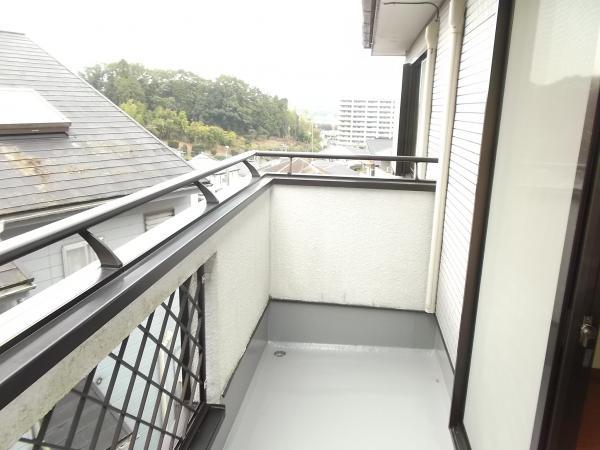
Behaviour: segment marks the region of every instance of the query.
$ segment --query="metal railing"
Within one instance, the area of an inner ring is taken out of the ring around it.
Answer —
[[[205,385],[206,375],[204,321],[203,266],[174,292],[104,359],[19,440],[26,448],[50,448],[67,450],[84,449],[132,449],[187,448],[192,437],[187,432],[191,424],[201,418],[207,405]],[[16,444],[13,449],[20,449],[22,445]]]
[[[413,163],[436,163],[437,159],[390,156],[358,155],[335,155],[295,152],[248,152],[228,159],[207,171],[196,170],[12,238],[0,243],[0,265],[4,264],[73,235],[78,234],[87,241],[98,256],[103,272],[88,285],[70,290],[79,279],[64,279],[64,303],[44,316],[32,318],[28,325],[21,325],[0,348],[0,409],[5,407],[119,314],[221,227],[246,205],[272,184],[278,182],[304,184],[314,182],[330,185],[386,189],[434,190],[432,183],[424,180],[389,179],[371,180],[359,177],[308,177],[303,174],[260,175],[251,162],[252,157],[324,159],[399,161]],[[117,381],[120,373],[127,373],[123,391],[125,398],[131,397],[132,386],[142,384],[146,389],[164,394],[166,417],[155,412],[149,417],[126,402],[112,403],[110,390],[105,391],[101,399],[97,394],[99,368],[95,369],[74,387],[67,402],[72,410],[65,419],[62,401],[22,439],[22,443],[37,448],[80,448],[78,431],[83,420],[90,420],[86,412],[102,409],[103,418],[87,425],[95,430],[90,439],[101,447],[107,438],[113,446],[116,441],[131,448],[141,434],[134,430],[142,428],[162,440],[167,439],[169,448],[182,442],[186,426],[201,407],[206,406],[203,369],[204,345],[198,333],[203,333],[202,305],[195,289],[202,280],[199,272],[177,289],[177,302],[171,296],[144,322],[133,330],[140,335],[142,343],[133,350],[140,354],[151,345],[159,349],[179,366],[176,377],[183,377],[173,389],[143,369],[141,360],[124,358],[124,353],[132,344],[131,335],[109,357],[115,369],[106,376]],[[112,250],[89,231],[91,227],[179,189],[195,185],[204,196],[207,204],[205,211],[197,211],[188,226],[175,225],[155,243],[122,263]],[[237,164],[245,164],[252,177],[251,182],[226,199],[219,200],[200,180]],[[162,323],[170,317],[173,321],[174,337],[180,343],[177,352],[164,342],[164,336],[155,330],[151,322]],[[52,442],[54,435],[49,431],[59,416],[66,420],[63,443]],[[143,447],[148,449],[149,439],[144,435]],[[178,418],[170,422],[171,415]]]
[[[437,158],[420,157],[347,154],[333,154],[304,152],[250,151],[225,160],[220,164],[208,170],[194,170],[156,185],[106,203],[22,234],[0,243],[0,266],[73,235],[78,234],[88,243],[97,256],[102,267],[108,269],[121,267],[122,263],[110,248],[88,230],[94,226],[123,213],[182,188],[194,185],[200,190],[210,208],[217,206],[220,202],[213,192],[201,182],[201,180],[240,163],[246,166],[255,181],[262,177],[257,169],[250,163],[252,157],[289,158],[289,166],[288,175],[295,175],[292,170],[294,158],[302,158],[340,160],[386,161],[415,163],[413,182],[427,182],[418,177],[418,163],[437,163]]]
[[[118,268],[123,264],[106,245],[89,232],[89,228],[130,210],[182,188],[194,185],[200,190],[205,197],[208,205],[212,206],[220,203],[216,197],[200,180],[239,163],[245,164],[255,179],[260,177],[258,171],[249,163],[248,159],[254,156],[254,152],[247,152],[226,160],[209,170],[194,170],[156,185],[108,202],[104,204],[22,234],[8,240],[0,242],[0,265],[4,264],[75,234],[80,234],[82,238],[86,240],[98,257],[102,266],[106,268]]]
[[[285,158],[289,159],[287,175],[294,175],[293,168],[293,161],[295,158],[310,159],[333,160],[346,160],[369,161],[386,161],[400,163],[414,164],[414,167],[412,180],[416,182],[421,182],[426,181],[419,177],[419,164],[438,163],[438,158],[407,156],[377,155],[367,154],[356,154],[352,153],[346,154],[334,154],[306,152],[264,151],[266,152],[258,151],[254,154],[258,157],[279,158]]]

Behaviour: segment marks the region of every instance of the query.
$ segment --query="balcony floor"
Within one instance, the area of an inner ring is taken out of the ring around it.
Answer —
[[[433,351],[402,348],[337,346],[313,344],[271,343],[266,347],[225,445],[225,450],[348,450],[369,448],[380,450],[392,449],[415,450],[454,449],[446,423],[449,416],[449,401],[441,370]],[[287,353],[282,357],[274,356],[276,349]]]

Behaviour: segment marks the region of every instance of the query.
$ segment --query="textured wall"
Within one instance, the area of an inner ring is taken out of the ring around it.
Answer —
[[[101,360],[111,351],[172,292],[203,264],[207,263],[208,275],[206,290],[206,326],[207,340],[210,344],[207,353],[207,368],[209,380],[208,395],[211,400],[217,400],[236,365],[267,302],[269,293],[269,204],[270,192],[266,192],[258,198],[171,270],[141,296],[47,373],[9,405],[0,411],[0,448],[7,448],[58,401]],[[153,242],[152,236],[160,236],[163,232],[163,224],[123,246],[116,252],[126,261]],[[187,209],[173,220],[184,224],[198,215],[199,210]],[[61,292],[61,281],[48,288],[52,291]],[[36,302],[34,296],[28,302]]]
[[[209,401],[218,402],[225,386],[243,353],[270,295],[281,298],[406,309],[423,310],[431,231],[431,222],[434,192],[295,186],[275,186],[257,198],[108,324],[40,379],[14,402],[0,412],[0,448],[13,441],[60,399],[174,290],[201,265],[205,265],[207,279],[205,283],[208,392]],[[173,219],[172,223],[162,224],[118,249],[118,253],[126,262],[169,231],[171,227],[187,223],[199,214],[197,209],[187,209]],[[48,295],[61,290],[60,280],[48,289]],[[36,302],[35,296],[18,307]]]
[[[275,186],[272,191],[271,220],[271,295],[276,298],[420,310],[424,309],[425,291],[431,234],[431,222],[434,193],[399,190],[378,190],[323,187]]]
[[[215,254],[206,267],[208,277],[206,285],[206,339],[209,344],[207,356],[208,394],[210,401],[218,401],[227,381],[232,374],[248,343],[268,300],[270,279],[269,264],[270,192],[266,192],[245,209],[219,232],[220,241],[215,245]]]

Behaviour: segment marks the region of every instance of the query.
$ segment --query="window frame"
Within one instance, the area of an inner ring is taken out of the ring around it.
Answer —
[[[143,218],[144,232],[146,232],[166,221],[175,216],[175,208],[168,208],[144,213]],[[165,213],[169,214],[164,220],[156,224],[149,228],[147,223],[148,217],[153,216],[157,216],[161,214],[165,214]]]
[[[427,52],[425,50],[414,62],[404,64],[403,72],[398,133],[397,156],[415,156],[418,138],[418,131],[427,125],[422,122],[420,112],[422,108],[422,80],[423,64],[427,64]],[[396,162],[396,175],[403,176],[413,175],[412,163],[401,162]]]

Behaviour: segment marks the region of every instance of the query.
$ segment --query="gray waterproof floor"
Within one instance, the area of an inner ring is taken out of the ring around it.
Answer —
[[[415,450],[454,449],[447,426],[449,414],[448,395],[437,360],[432,350],[377,347],[341,347],[312,344],[269,343],[266,347],[225,445],[225,450],[352,450],[356,449],[391,450]],[[277,350],[285,350],[286,356],[277,357],[273,354]]]

